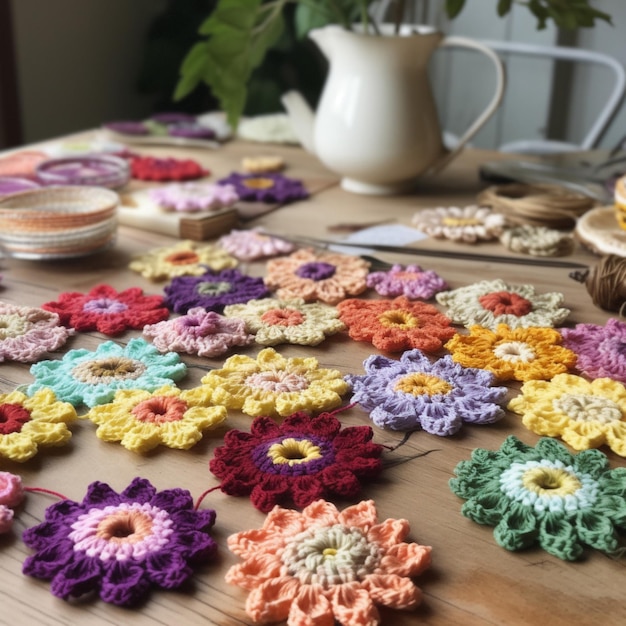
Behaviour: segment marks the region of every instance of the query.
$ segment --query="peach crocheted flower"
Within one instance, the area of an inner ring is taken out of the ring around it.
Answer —
[[[506,324],[499,324],[494,332],[478,325],[470,327],[470,335],[456,335],[446,343],[445,348],[451,352],[453,360],[464,366],[484,369],[494,373],[499,380],[513,380],[525,381],[539,379],[550,379],[558,374],[566,372],[576,364],[577,358],[575,353],[561,345],[561,335],[556,329],[535,327],[510,329]]]
[[[345,329],[345,324],[340,320],[337,308],[323,303],[306,303],[301,299],[296,299],[285,301],[269,298],[258,300],[252,300],[245,304],[236,304],[225,307],[224,315],[229,318],[233,317],[243,319],[246,325],[246,330],[255,335],[256,342],[263,345],[271,346],[283,343],[303,345],[318,345],[328,336]]]
[[[219,246],[186,240],[167,247],[158,248],[138,256],[131,261],[128,268],[153,281],[164,280],[187,275],[198,276],[204,274],[208,268],[217,271],[238,266],[238,261]]]
[[[457,331],[451,325],[451,321],[430,304],[410,301],[405,295],[391,300],[371,300],[349,299],[338,304],[340,319],[347,324],[350,337],[357,341],[368,341],[381,351],[398,352],[414,348],[431,353],[440,349],[445,342],[455,335]]]
[[[316,358],[285,358],[272,348],[265,348],[259,352],[256,359],[243,355],[235,355],[228,358],[221,369],[213,370],[202,378],[202,382],[212,393],[213,403],[223,405],[228,409],[239,410],[254,417],[261,416],[286,416],[299,411],[311,414],[335,408],[341,404],[341,396],[349,391],[350,387],[338,370],[320,368]]]
[[[555,437],[559,436],[575,450],[585,450],[607,444],[616,454],[626,457],[626,387],[621,383],[608,378],[600,378],[590,381],[578,376],[564,373],[556,376],[550,381],[528,381],[522,386],[520,395],[514,398],[508,405],[509,410],[523,415],[522,420],[525,426],[537,434]]]
[[[97,437],[105,441],[114,442],[118,441],[129,450],[140,453],[147,452],[160,444],[177,449],[189,449],[202,438],[203,431],[217,426],[225,420],[227,413],[224,406],[214,406],[209,390],[202,386],[187,390],[182,390],[173,386],[164,386],[152,393],[138,389],[121,390],[117,392],[112,402],[92,408],[85,417],[99,426],[96,432]]]
[[[364,501],[340,511],[330,502],[318,499],[300,512],[276,506],[268,515],[262,527],[237,533],[228,538],[229,549],[244,560],[228,569],[225,580],[250,591],[246,603],[246,611],[255,624],[287,620],[287,626],[319,625],[330,626],[336,621],[344,626],[374,626],[380,623],[380,616],[376,605],[405,610],[414,608],[421,602],[422,592],[410,579],[429,567],[431,560],[431,547],[404,541],[410,530],[408,520],[391,518],[379,523],[374,501]]]
[[[439,207],[432,209],[422,209],[413,216],[412,223],[418,229],[435,238],[442,238],[469,243],[474,243],[480,240],[489,240],[497,238],[501,233],[506,224],[506,219],[504,215],[492,212],[490,208],[471,205],[462,208],[458,207]]]
[[[308,302],[318,300],[331,304],[336,304],[347,297],[360,294],[367,289],[366,279],[370,264],[360,258],[338,253],[326,252],[317,253],[310,249],[301,249],[287,257],[268,261],[265,282],[270,289],[275,290],[278,297],[284,300],[300,298]]]
[[[569,309],[561,308],[564,298],[561,293],[555,292],[536,295],[534,286],[529,284],[509,285],[501,279],[490,281],[483,281],[453,290],[439,293],[435,297],[439,304],[448,307],[447,314],[455,324],[461,324],[468,328],[475,324],[494,330],[499,323],[507,324],[510,328],[529,327],[551,327],[559,325],[570,313]]]

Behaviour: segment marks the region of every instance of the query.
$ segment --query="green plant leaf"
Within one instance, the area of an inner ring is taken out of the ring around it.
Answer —
[[[460,12],[461,12],[465,5],[465,0],[446,0],[445,7],[446,12],[449,18],[453,19],[458,16]]]
[[[500,17],[502,17],[509,13],[512,7],[513,0],[499,0],[497,7],[497,12]]]

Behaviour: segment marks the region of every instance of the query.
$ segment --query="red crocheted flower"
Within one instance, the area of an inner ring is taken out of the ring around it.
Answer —
[[[134,157],[131,161],[131,176],[135,179],[157,181],[161,182],[168,181],[180,181],[197,179],[210,174],[210,171],[204,168],[197,162],[191,159],[162,158],[148,157]]]
[[[224,493],[235,496],[248,495],[256,509],[267,512],[277,504],[292,500],[300,509],[320,498],[332,494],[347,498],[354,498],[361,490],[359,479],[373,477],[382,470],[382,446],[371,442],[373,431],[369,426],[353,426],[342,429],[339,420],[331,413],[323,413],[314,417],[298,411],[277,424],[270,417],[259,417],[253,421],[250,433],[234,430],[228,431],[224,438],[225,444],[217,448],[209,465],[211,471],[222,480],[220,487]]]
[[[169,318],[169,310],[163,306],[163,297],[159,295],[143,296],[143,290],[137,287],[118,292],[111,285],[101,284],[95,287],[87,294],[76,292],[65,292],[60,295],[58,301],[45,303],[41,308],[58,314],[62,325],[80,332],[97,331],[110,336],[117,335],[129,329],[141,330],[147,324],[153,324]]]

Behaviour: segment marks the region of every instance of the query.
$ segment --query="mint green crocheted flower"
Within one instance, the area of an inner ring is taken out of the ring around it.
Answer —
[[[176,352],[162,353],[152,344],[140,338],[133,338],[125,346],[109,341],[101,343],[94,352],[83,349],[70,350],[64,355],[62,360],[53,360],[41,361],[32,365],[30,371],[36,380],[27,388],[28,395],[32,395],[40,389],[49,388],[53,390],[58,400],[68,402],[77,407],[83,404],[91,407],[110,402],[118,389],[142,389],[151,392],[163,386],[182,379],[187,373],[187,367]]]
[[[617,531],[626,530],[626,468],[609,469],[608,459],[603,453],[594,449],[572,454],[557,440],[542,437],[534,448],[523,443],[513,436],[508,436],[498,451],[479,449],[473,451],[471,460],[459,462],[454,471],[457,476],[449,481],[450,488],[456,495],[466,500],[462,508],[463,515],[480,524],[494,526],[494,536],[497,543],[508,550],[518,550],[537,544],[551,554],[565,560],[575,560],[581,556],[585,545],[611,554],[619,548]]]

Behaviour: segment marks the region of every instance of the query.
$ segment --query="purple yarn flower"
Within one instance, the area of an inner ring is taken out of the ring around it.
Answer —
[[[371,272],[367,277],[367,286],[376,290],[378,294],[387,297],[405,296],[410,299],[422,299],[427,300],[431,298],[437,293],[449,289],[448,284],[435,272],[431,270],[423,270],[419,265],[411,265],[405,266],[395,263],[389,271]]]
[[[215,132],[211,129],[205,126],[203,126],[195,122],[190,123],[188,122],[175,123],[177,124],[168,125],[167,131],[169,136],[176,137],[180,137],[192,139],[211,139],[215,138]]]
[[[62,599],[76,598],[95,591],[103,601],[121,606],[132,606],[142,601],[152,588],[177,589],[193,575],[192,565],[208,560],[216,551],[216,542],[207,534],[215,520],[215,510],[196,510],[189,491],[178,488],[158,492],[148,480],[136,477],[125,490],[118,494],[107,483],[91,482],[82,503],[64,499],[47,508],[44,522],[23,532],[24,543],[37,552],[24,561],[23,574],[51,581],[51,593]]]
[[[603,326],[587,323],[576,324],[575,328],[561,328],[560,331],[563,338],[563,345],[577,354],[576,368],[591,379],[608,377],[626,384],[626,323],[611,317]]]
[[[228,269],[218,272],[209,271],[199,276],[185,276],[175,277],[170,284],[164,288],[166,307],[175,312],[185,314],[192,308],[201,307],[208,311],[221,312],[226,305],[246,302],[268,296],[269,292],[262,278],[249,276],[241,273],[235,269]]]
[[[104,127],[110,130],[121,134],[141,136],[149,134],[149,129],[143,122],[137,121],[114,121],[104,124]]]
[[[150,119],[155,122],[166,125],[182,123],[195,123],[196,119],[193,115],[181,112],[161,112],[151,116]]]
[[[396,430],[411,430],[420,427],[428,433],[442,436],[454,434],[461,428],[463,422],[478,424],[493,423],[504,416],[504,411],[497,403],[505,401],[507,387],[493,387],[494,376],[489,371],[473,368],[467,368],[455,363],[449,355],[432,363],[421,351],[414,349],[403,353],[400,362],[375,354],[364,361],[366,376],[348,375],[344,378],[352,385],[353,395],[350,402],[358,402],[367,412],[378,427]]]
[[[308,193],[300,180],[290,178],[278,173],[256,174],[242,174],[233,172],[228,177],[218,180],[219,184],[233,184],[241,200],[269,203],[285,203],[309,197]]]

